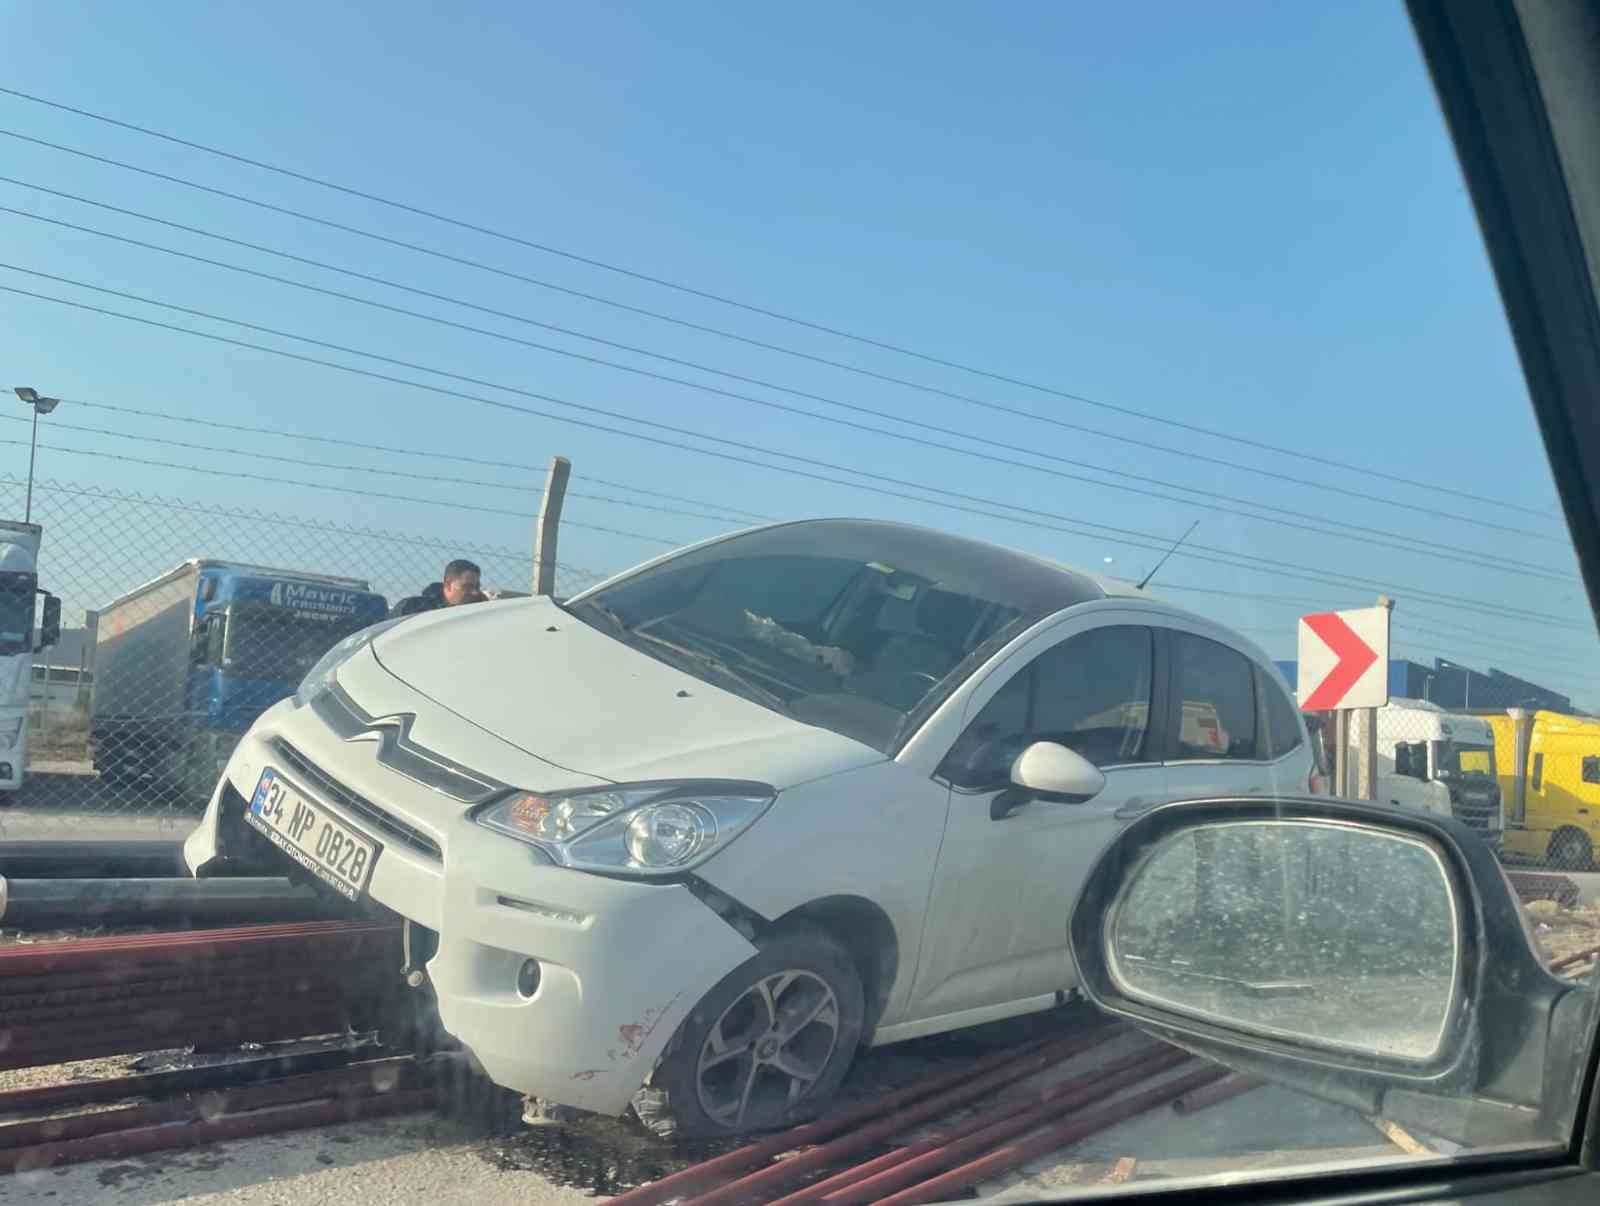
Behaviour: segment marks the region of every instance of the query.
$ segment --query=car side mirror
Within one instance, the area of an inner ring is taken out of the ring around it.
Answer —
[[[1069,935],[1082,990],[1097,1006],[1198,1054],[1300,1091],[1464,1143],[1550,1140],[1562,1129],[1582,1084],[1569,1056],[1593,1021],[1599,985],[1582,986],[1547,971],[1526,918],[1493,853],[1476,833],[1450,818],[1320,798],[1195,801],[1163,806],[1135,820],[1104,850],[1074,906]]]
[[[39,637],[34,652],[58,645],[61,637],[61,600],[56,596],[46,593],[44,597]]]
[[[1054,742],[1038,741],[1027,746],[1013,763],[1010,773],[1012,786],[995,796],[991,804],[991,819],[1002,820],[1033,799],[1069,803],[1084,803],[1100,793],[1105,785],[1105,775],[1079,753]]]

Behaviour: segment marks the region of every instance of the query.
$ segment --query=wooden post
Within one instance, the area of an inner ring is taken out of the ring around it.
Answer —
[[[565,492],[572,465],[565,457],[555,456],[551,461],[536,525],[533,558],[534,563],[532,589],[534,596],[551,596],[554,592],[559,525]]]

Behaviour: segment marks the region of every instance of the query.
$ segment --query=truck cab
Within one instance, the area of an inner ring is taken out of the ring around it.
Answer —
[[[34,654],[60,641],[60,601],[38,588],[37,559],[43,530],[36,524],[0,521],[0,792],[15,792],[22,784],[28,759],[29,709]],[[37,596],[44,594],[43,617],[36,630]]]
[[[387,616],[387,600],[361,579],[196,558],[112,602],[99,611],[93,722],[96,767],[103,779],[128,785],[150,782],[158,795],[176,791],[197,801],[208,797],[237,740],[266,708],[291,694],[310,667],[339,640]]]
[[[1451,713],[1427,701],[1397,698],[1377,711],[1377,799],[1393,806],[1452,817],[1474,828],[1495,850],[1501,848],[1504,828],[1501,792],[1495,773],[1493,729],[1488,721],[1480,717]],[[1356,743],[1360,741],[1359,726],[1354,726]]]

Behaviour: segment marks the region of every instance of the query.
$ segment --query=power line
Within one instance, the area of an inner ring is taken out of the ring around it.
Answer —
[[[462,553],[508,559],[531,565],[532,558],[525,553],[503,547],[470,544],[455,540],[405,535],[364,527],[350,527],[222,504],[193,505],[155,496],[147,496],[125,491],[88,488],[45,479],[34,484],[36,492],[52,493],[197,515],[245,520],[347,537],[356,536],[381,542],[408,545],[454,553]],[[0,484],[22,486],[26,479],[12,474],[0,474]],[[560,569],[601,577],[593,570],[558,562]]]
[[[895,385],[1048,424],[1065,426],[1052,416],[899,377],[613,299],[564,286],[494,265],[403,240],[151,169],[0,127],[1,134],[15,139],[332,229],[634,314]],[[1521,512],[1550,522],[1551,516],[1539,509],[1378,470],[1256,440],[1235,432],[1220,432],[1202,426],[1065,391],[889,345],[881,345],[893,351],[1123,415],[1380,480]],[[872,344],[868,339],[818,326],[823,331]]]
[[[275,485],[323,490],[342,494],[498,515],[530,520],[532,516],[525,512],[443,500],[419,499],[412,496],[251,473],[236,469],[222,469],[154,460],[104,451],[73,448],[51,444],[39,444],[40,449],[71,455],[87,456],[152,467],[171,469],[235,479],[253,480]],[[643,541],[673,548],[681,547],[681,542],[635,532],[569,520],[563,516],[562,525]],[[0,439],[0,445],[28,447],[29,441]]]
[[[259,352],[506,410],[723,460],[989,518],[1154,551],[1165,551],[1172,538],[1055,514],[775,450],[583,404],[517,387],[492,382],[319,341],[200,311],[188,311],[210,319],[342,351],[639,425],[799,462],[949,498],[1002,507],[1021,514],[1006,514],[770,463],[546,411],[500,399],[376,371],[11,286],[0,286],[0,291]],[[1434,600],[1458,610],[1541,622],[1581,631],[1586,627],[1566,618],[1505,605],[1488,605],[1426,590],[1348,575],[1334,576],[1320,569],[1191,542],[1178,555],[1188,559],[1342,587],[1351,585]],[[76,282],[27,269],[19,269],[30,275]],[[185,309],[166,303],[148,302],[171,309]],[[118,293],[96,286],[84,285],[99,292]]]
[[[668,380],[736,398],[762,406],[820,421],[884,436],[920,446],[934,448],[1014,468],[1027,469],[1055,477],[1188,506],[1196,506],[1265,523],[1270,523],[1331,538],[1358,541],[1365,547],[1383,547],[1398,551],[1516,575],[1531,575],[1553,581],[1577,581],[1574,577],[1545,566],[1504,557],[1488,560],[1475,550],[1428,541],[1422,538],[1392,533],[1362,525],[1350,524],[1329,528],[1315,524],[1257,514],[1211,503],[1178,497],[1152,490],[1089,478],[1013,459],[928,440],[901,432],[888,431],[868,425],[824,415],[776,402],[737,394],[661,376],[650,371],[612,364],[611,366],[655,378]],[[275,335],[409,367],[438,372],[409,362],[400,361],[321,340],[317,340],[287,332],[227,318],[179,305],[33,270],[0,262],[0,267],[7,267],[13,270],[140,302],[270,333]],[[513,337],[390,306],[380,303],[261,273],[248,269],[178,252],[179,256],[234,269],[253,276],[265,276],[269,279],[323,293],[420,318],[518,343],[528,342]],[[1247,500],[1233,499],[1229,496],[1107,469],[1098,470],[1144,482],[1154,481],[1166,487],[1204,496],[1224,498],[1287,515],[1318,519],[1305,513]],[[572,355],[586,361],[594,358],[534,344],[528,345]],[[511,388],[472,378],[463,378],[477,384],[503,388]],[[958,436],[983,442],[983,438],[957,432]],[[17,212],[8,210],[0,205],[0,211]]]
[[[346,472],[359,472],[446,484],[511,491],[520,495],[538,497],[545,493],[541,487],[449,477],[358,465],[329,463],[269,453],[258,449],[227,448],[87,426],[52,419],[52,429],[74,431],[192,450],[290,464],[305,468],[318,468]],[[568,490],[566,496],[666,514],[727,523],[726,517]],[[0,421],[27,423],[26,419],[17,416],[3,415]],[[284,435],[289,434],[256,428],[251,430],[264,434]]]
[[[1070,473],[839,418],[532,341],[214,259],[1,205],[1,211],[354,303],[606,367],[905,442],[1099,487],[1190,505],[1338,539],[1349,540],[1507,572],[1526,572],[1560,581],[1577,579],[1550,567],[1501,557],[1497,562],[1486,560],[1477,550],[1348,522],[1331,529],[1314,523],[1321,516],[1045,453],[869,408],[822,398],[818,400],[856,412],[947,434],[963,440],[1032,455],[1110,475],[1268,511],[1291,519],[1278,519],[1211,503],[1194,501]],[[1560,543],[1555,537],[1494,524],[1485,524],[1514,534]]]
[[[1444,625],[1442,621],[1429,621],[1454,630],[1449,632],[1416,624],[1401,618],[1393,621],[1395,627],[1447,642],[1474,644],[1486,647],[1499,647],[1503,657],[1541,663],[1571,673],[1573,669],[1573,651],[1459,628],[1455,625]],[[1164,584],[1159,589],[1240,599],[1266,607],[1298,608],[1306,606],[1319,607],[1358,607],[1364,605],[1356,600],[1285,596],[1184,584]],[[1408,611],[1417,604],[1403,600]],[[1600,647],[1590,653],[1600,653]]]
[[[75,398],[63,399],[75,407],[82,407],[219,429],[356,448],[371,451],[430,459],[448,460],[487,467],[539,473],[545,472],[546,466],[500,461],[438,451],[427,451],[328,436],[266,428],[162,411],[124,406]],[[703,514],[698,517],[734,522],[752,519],[773,521],[776,517],[606,479],[583,473],[575,476],[581,480],[635,493],[698,506],[715,508],[724,514]],[[568,496],[594,498],[599,496],[573,494],[570,490]]]
[[[962,431],[677,357],[371,274],[0,174],[0,181],[270,256],[667,363],[960,439],[1132,480],[1148,482],[1300,518],[1317,518],[1299,511],[1126,472]],[[766,400],[462,323],[161,245],[12,207],[0,206],[2,212],[348,301],[708,393],[783,410],[824,421],[839,421]],[[1561,538],[1462,514],[1317,481],[1112,432],[1052,417],[1055,426],[1131,446],[1295,485],[1551,543],[1566,544]],[[902,433],[859,427],[890,438],[911,439]],[[1375,529],[1342,524],[1346,528],[1372,533]],[[974,456],[969,449],[959,448],[952,451]]]

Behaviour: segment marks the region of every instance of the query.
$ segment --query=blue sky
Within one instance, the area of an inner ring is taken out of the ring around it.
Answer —
[[[1595,643],[1513,351],[1457,166],[1400,4],[1026,5],[453,5],[166,4],[158,11],[62,2],[9,5],[0,19],[6,84],[663,278],[1098,400],[1532,507],[1542,518],[1309,463],[869,348],[0,95],[0,126],[744,336],[1172,449],[1158,452],[837,370],[374,242],[0,136],[0,173],[746,376],[1033,450],[1459,550],[1451,559],[1318,534],[892,440],[286,287],[0,213],[0,260],[494,382],[988,500],[1173,539],[1198,518],[1197,544],[1550,617],[1509,619],[1398,594],[1396,652],[1507,669],[1594,701]],[[773,516],[868,513],[951,528],[1113,573],[1142,574],[1155,555],[1145,549],[787,475],[0,294],[0,371],[61,397],[522,464],[569,455],[576,491],[625,498],[593,477]],[[446,508],[447,501],[532,512],[534,475],[197,428],[66,405],[49,420],[44,443],[399,494],[377,499],[40,450],[42,477],[515,549],[528,544],[526,519]],[[0,203],[636,366],[661,363],[221,244],[4,183]],[[1373,588],[1328,586],[1178,556],[1161,580],[1252,597],[1173,591],[1173,597],[1245,629],[1277,656],[1291,656],[1296,608],[1369,603]],[[593,570],[617,568],[727,524],[574,498],[568,518],[656,540],[569,527],[562,559]],[[304,352],[306,347],[0,268],[0,283]],[[473,479],[452,485],[265,461],[261,454]],[[1358,491],[1356,499],[1189,458],[1192,452]],[[238,449],[221,456],[65,429],[69,424]],[[820,404],[684,369],[665,372],[836,415]],[[561,407],[432,377],[439,384],[561,414]],[[342,353],[309,353],[414,379],[427,376]],[[0,444],[0,472],[26,473],[26,448]],[[171,551],[130,543],[121,573]],[[1104,475],[1009,451],[998,455],[1092,478]],[[1557,579],[1529,577],[1506,559],[1550,567]]]

